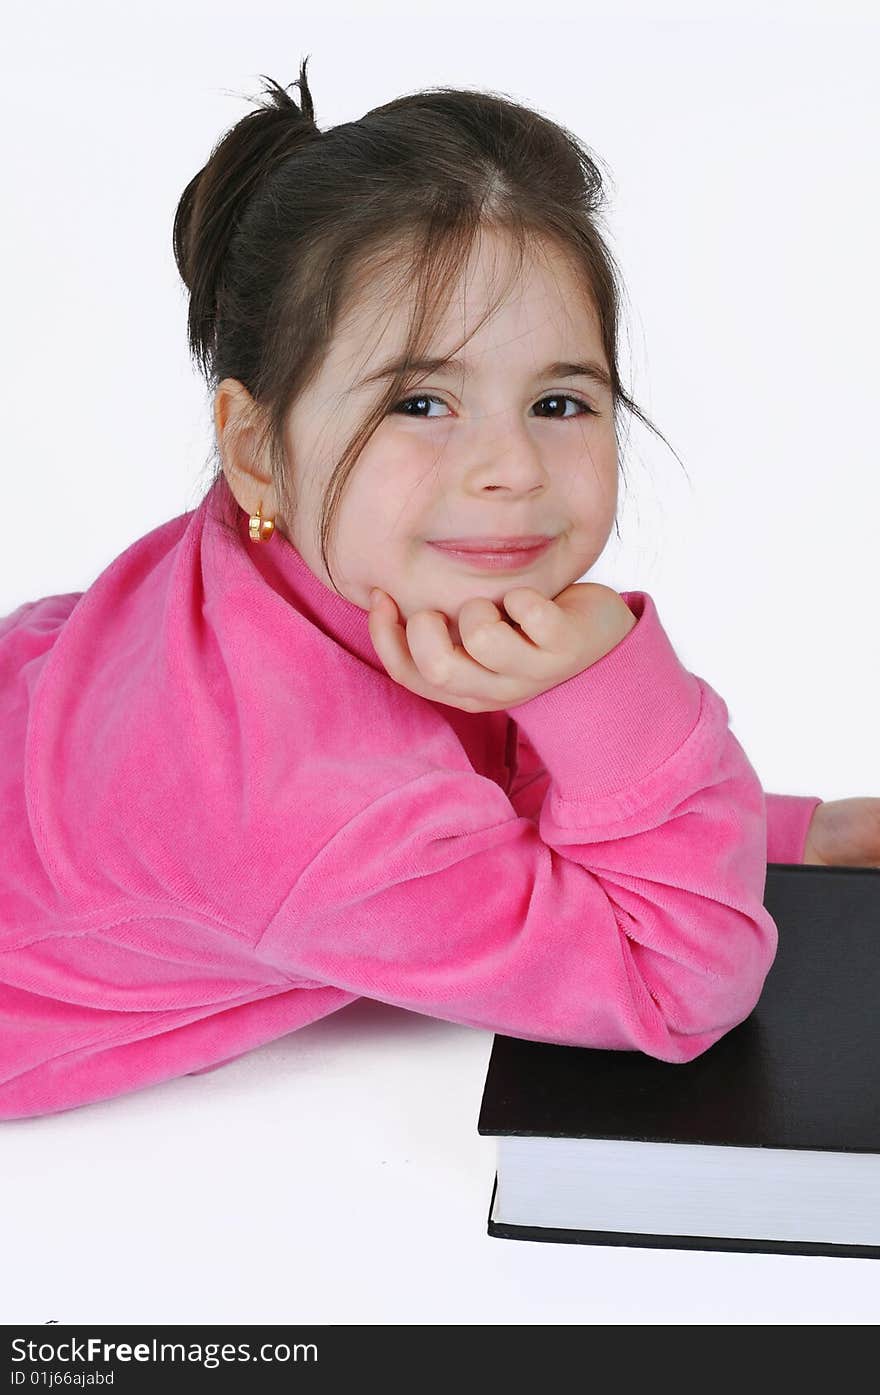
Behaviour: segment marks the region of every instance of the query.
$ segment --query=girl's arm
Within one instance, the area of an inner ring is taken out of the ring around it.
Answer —
[[[402,782],[388,783],[388,758],[376,765],[376,798],[345,821],[308,862],[256,944],[257,955],[281,971],[443,1019],[524,1038],[599,1048],[640,1050],[670,1062],[691,1061],[752,1012],[776,952],[778,929],[763,904],[767,837],[764,797],[757,776],[729,728],[726,704],[707,684],[681,666],[647,593],[623,593],[639,621],[616,647],[584,671],[512,710],[550,775],[537,823],[520,815],[498,783],[467,768],[435,763]]]

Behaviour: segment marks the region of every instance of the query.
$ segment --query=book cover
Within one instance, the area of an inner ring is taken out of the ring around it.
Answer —
[[[588,1139],[686,1145],[691,1167],[698,1146],[717,1159],[718,1149],[799,1150],[826,1154],[830,1173],[837,1159],[859,1168],[858,1210],[849,1224],[872,1238],[870,1243],[831,1243],[756,1235],[653,1234],[649,1231],[513,1225],[497,1217],[498,1173],[490,1202],[488,1233],[499,1237],[584,1243],[880,1257],[880,1124],[880,870],[769,863],[763,899],[779,930],[779,946],[758,1003],[749,1017],[690,1063],[665,1063],[640,1052],[572,1047],[495,1035],[478,1119],[478,1133],[505,1138],[556,1140]],[[776,1166],[786,1153],[742,1160]]]

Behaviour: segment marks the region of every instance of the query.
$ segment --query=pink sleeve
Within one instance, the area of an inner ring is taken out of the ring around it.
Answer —
[[[817,796],[802,796],[766,793],[767,833],[767,861],[778,863],[802,863],[807,832],[814,810],[823,800]]]
[[[807,832],[814,810],[822,801],[820,797],[765,793],[767,824],[767,861],[781,863],[802,863]],[[520,815],[537,820],[549,786],[550,775],[522,730],[518,728],[516,748],[516,768],[509,792],[509,798]]]
[[[518,724],[516,728],[515,759],[515,768],[508,795],[518,814],[537,820],[549,787],[550,779],[549,773],[522,729]]]
[[[436,765],[382,793],[341,827],[302,871],[258,942],[257,953],[283,971],[439,1018],[526,1039],[606,1049],[639,1050],[667,1062],[689,1062],[752,1013],[777,950],[777,927],[764,906],[766,813],[760,781],[728,726],[728,707],[710,686],[681,665],[647,592],[624,593],[638,622],[610,652],[581,673],[511,710],[551,776],[537,822],[520,814],[496,782],[469,769]]]

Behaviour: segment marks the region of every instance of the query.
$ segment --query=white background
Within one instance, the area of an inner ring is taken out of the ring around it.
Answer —
[[[18,6],[6,15],[0,77],[3,186],[0,615],[40,595],[84,589],[132,541],[200,500],[213,437],[209,394],[187,357],[185,292],[171,254],[171,225],[179,196],[225,130],[252,108],[264,74],[289,85],[304,55],[322,130],[410,90],[439,84],[488,88],[525,102],[575,131],[612,171],[607,227],[628,288],[621,345],[624,381],[685,464],[636,421],[630,433],[620,530],[591,576],[622,589],[649,590],[681,659],[726,698],[733,728],[768,791],[824,796],[880,795],[878,578],[880,498],[877,439],[879,19],[868,3],[564,3],[536,9],[509,1],[418,6],[333,0],[320,8],[278,3],[97,4]],[[491,1035],[364,1001],[219,1070],[69,1113],[0,1126],[6,1216],[0,1321],[83,1322],[875,1323],[880,1295],[877,1261],[602,1248],[502,1241],[485,1236],[495,1145],[475,1130]]]

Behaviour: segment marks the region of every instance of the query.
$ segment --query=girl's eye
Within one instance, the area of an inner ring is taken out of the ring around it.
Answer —
[[[565,404],[570,403],[582,409],[581,413],[574,413],[568,416],[562,414],[552,413],[550,419],[557,415],[559,419],[569,419],[573,416],[588,414],[598,415],[594,409],[581,399],[570,394],[560,393],[552,393],[544,396],[538,403]],[[393,412],[414,417],[424,416],[422,412],[415,410],[408,410],[412,404],[419,404],[436,403],[445,407],[443,400],[436,396],[424,394],[419,394],[404,399],[392,408]]]
[[[581,413],[573,413],[572,415],[592,414],[596,415],[595,409],[581,399],[570,394],[557,393],[547,395],[540,400],[538,406],[540,403],[565,404],[570,403],[583,409]],[[563,414],[561,419],[568,419]],[[555,412],[550,415],[556,416]]]

